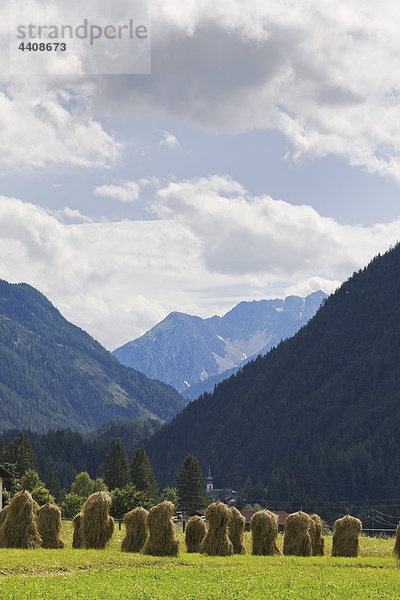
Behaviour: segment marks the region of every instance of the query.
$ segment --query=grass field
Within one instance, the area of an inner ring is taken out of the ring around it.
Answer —
[[[236,556],[225,558],[186,553],[182,536],[179,558],[157,558],[119,552],[123,532],[115,531],[111,547],[104,551],[73,550],[71,546],[72,532],[70,522],[63,525],[63,537],[67,547],[63,550],[0,550],[0,598],[22,600],[124,600],[129,599],[152,600],[203,600],[224,599],[228,600],[345,599],[367,600],[372,599],[400,599],[400,568],[392,556],[393,539],[381,539],[361,538],[361,555],[358,559],[330,558],[331,538],[325,538],[327,556],[313,558]],[[246,543],[249,550],[250,539],[246,533]]]

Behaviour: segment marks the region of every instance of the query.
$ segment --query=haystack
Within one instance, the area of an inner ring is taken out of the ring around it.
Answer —
[[[218,501],[209,505],[205,513],[206,520],[208,521],[209,527],[205,537],[201,545],[201,552],[209,555],[226,556],[233,554],[233,546],[228,535],[228,527],[230,519],[230,511],[224,504]]]
[[[245,525],[245,519],[238,509],[235,507],[231,507],[230,512],[231,512],[228,531],[229,538],[232,543],[233,547],[233,554],[245,554],[245,548],[243,542],[244,531]]]
[[[114,519],[108,513],[111,503],[111,498],[105,491],[99,491],[90,495],[84,504],[82,512],[81,526],[82,544],[85,549],[104,549],[110,541],[114,530]]]
[[[11,548],[40,548],[42,541],[39,534],[34,510],[33,499],[29,492],[25,491],[21,491],[13,497],[7,509],[5,517],[0,529],[0,547]]]
[[[9,505],[6,505],[0,512],[0,527],[4,522],[7,512]]]
[[[61,509],[56,505],[47,503],[39,509],[37,516],[37,522],[39,533],[42,539],[42,547],[44,548],[55,549],[64,548],[64,542],[60,539],[61,521]]]
[[[324,539],[322,535],[322,521],[318,514],[313,514],[309,516],[311,520],[310,527],[310,533],[312,548],[312,556],[324,556]]]
[[[142,507],[138,507],[125,514],[123,519],[126,529],[126,534],[121,546],[121,550],[125,552],[141,552],[146,542],[148,535],[148,527],[147,523],[148,511]]]
[[[312,547],[310,534],[311,522],[310,516],[302,511],[298,511],[298,512],[290,514],[285,521],[284,531],[283,555],[306,556],[311,556],[312,552]]]
[[[84,548],[83,547],[82,533],[81,529],[83,512],[79,512],[73,519],[72,521],[73,529],[73,538],[72,547],[76,549]]]
[[[362,528],[362,522],[357,518],[347,515],[346,516],[335,521],[333,531],[332,552],[332,556],[351,557],[357,557],[359,553],[359,538]]]
[[[206,534],[206,527],[203,519],[199,516],[195,515],[190,518],[187,524],[185,534],[185,541],[188,553],[199,553],[200,551],[201,544]]]
[[[395,545],[393,551],[395,557],[399,560],[400,560],[400,521],[398,525],[397,525],[395,537]],[[0,519],[1,517],[1,512],[0,514]]]
[[[277,545],[278,527],[279,520],[277,515],[268,510],[262,510],[255,513],[252,518],[250,523],[250,527],[252,538],[252,554],[264,556],[283,555]]]
[[[149,531],[149,537],[143,549],[144,554],[156,556],[178,556],[179,542],[174,535],[174,528],[172,519],[174,512],[174,505],[169,501],[164,501],[150,509],[147,520]]]

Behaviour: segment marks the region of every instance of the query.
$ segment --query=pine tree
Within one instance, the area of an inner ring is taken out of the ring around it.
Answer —
[[[144,492],[150,501],[157,501],[158,493],[158,486],[148,457],[143,443],[136,451],[132,460],[131,469],[131,475],[133,484],[136,486],[137,490]]]
[[[178,507],[183,511],[189,514],[196,510],[205,508],[209,504],[209,500],[200,466],[196,458],[191,455],[187,455],[178,471],[176,482],[176,488],[179,500]]]
[[[49,490],[51,494],[55,497],[57,503],[60,499],[60,483],[56,465],[52,457],[50,457],[48,461],[46,472],[45,481],[46,486]]]
[[[10,444],[9,452],[10,458],[10,462],[15,464],[15,468],[14,470],[17,477],[21,477],[30,469],[37,470],[35,456],[29,438],[26,437],[22,431],[14,438]]]
[[[130,483],[130,467],[128,458],[125,450],[119,438],[113,438],[110,443],[110,444],[104,469],[104,481],[109,489],[112,490],[116,488],[123,488]]]

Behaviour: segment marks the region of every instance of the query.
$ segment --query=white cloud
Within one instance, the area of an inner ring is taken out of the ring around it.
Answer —
[[[0,92],[0,129],[2,140],[0,163],[7,167],[42,167],[49,164],[68,164],[85,167],[110,165],[120,157],[122,148],[93,115],[154,115],[187,121],[208,129],[233,133],[253,129],[276,128],[286,135],[291,144],[290,156],[296,159],[308,159],[334,154],[345,157],[348,162],[400,182],[400,71],[398,61],[400,46],[398,27],[400,20],[400,5],[392,0],[384,0],[379,4],[374,0],[339,0],[335,3],[319,0],[291,1],[254,0],[243,9],[242,0],[223,0],[217,5],[209,0],[194,0],[183,3],[179,0],[154,0],[152,7],[153,50],[152,75],[148,77],[98,76],[80,93],[71,83],[65,94],[75,96],[73,103],[62,95],[62,81],[51,80],[47,85],[29,80],[19,87]],[[96,0],[110,18],[126,17],[130,4],[125,0],[112,3]],[[75,0],[68,4],[68,14],[81,16],[82,3]],[[177,143],[175,135],[165,132],[160,143],[173,148]],[[4,38],[4,26],[0,26]]]
[[[161,216],[175,219],[177,223],[190,229],[201,243],[203,263],[210,272],[251,277],[260,283],[267,275],[271,277],[304,279],[315,275],[331,280],[343,279],[357,266],[364,264],[376,253],[384,249],[400,238],[400,220],[388,225],[377,225],[373,227],[343,226],[330,218],[323,217],[310,206],[295,206],[281,200],[275,200],[268,196],[251,197],[242,186],[226,177],[215,177],[171,183],[156,193],[161,204],[154,206]]]
[[[82,214],[78,209],[72,209],[68,207],[65,207],[61,210],[49,210],[48,213],[52,215],[62,223],[91,223],[92,219],[86,215]]]
[[[343,282],[329,280],[316,276],[314,276],[302,281],[297,282],[284,290],[284,296],[293,295],[297,295],[301,297],[305,297],[310,294],[314,292],[322,289],[329,294],[333,293],[341,284]]]
[[[114,198],[122,202],[133,202],[138,200],[140,191],[140,185],[133,181],[127,181],[119,185],[109,184],[96,187],[93,191],[94,194],[105,197]]]
[[[172,149],[176,148],[180,145],[179,144],[178,140],[175,135],[166,131],[162,131],[162,138],[158,145],[161,147],[166,146]]]
[[[172,182],[158,191],[154,204],[160,218],[154,221],[88,222],[69,224],[41,208],[17,199],[0,196],[0,277],[13,282],[25,281],[37,287],[50,298],[65,316],[88,331],[108,347],[113,348],[141,334],[174,309],[204,316],[223,313],[239,301],[296,293],[306,294],[320,287],[331,292],[336,285],[364,265],[378,252],[384,251],[400,238],[400,219],[388,224],[377,224],[371,227],[343,226],[333,220],[322,217],[310,206],[294,206],[267,196],[253,197],[239,184],[222,175],[204,179]]]
[[[345,157],[349,163],[400,181],[400,105],[398,101],[400,74],[398,59],[400,48],[398,25],[400,21],[400,5],[392,0],[376,1],[340,0],[334,3],[318,0],[272,2],[268,0],[254,0],[244,9],[241,0],[223,0],[216,5],[209,0],[187,2],[155,0],[153,4],[153,56],[152,77],[139,79],[102,80],[96,92],[95,102],[98,108],[113,113],[159,114],[176,119],[183,119],[212,130],[238,132],[256,128],[278,128],[292,143],[292,156],[298,159],[336,154]]]
[[[123,146],[107,134],[99,122],[93,119],[87,109],[92,86],[72,85],[68,88],[58,86],[55,80],[51,85],[36,78],[22,82],[15,81],[0,91],[0,168],[15,169],[38,168],[53,164],[70,165],[81,167],[106,167],[115,163],[120,156]]]

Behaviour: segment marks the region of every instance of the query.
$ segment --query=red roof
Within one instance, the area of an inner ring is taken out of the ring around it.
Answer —
[[[271,511],[278,515],[279,520],[279,524],[284,523],[287,518],[289,515],[289,513],[285,511]]]

